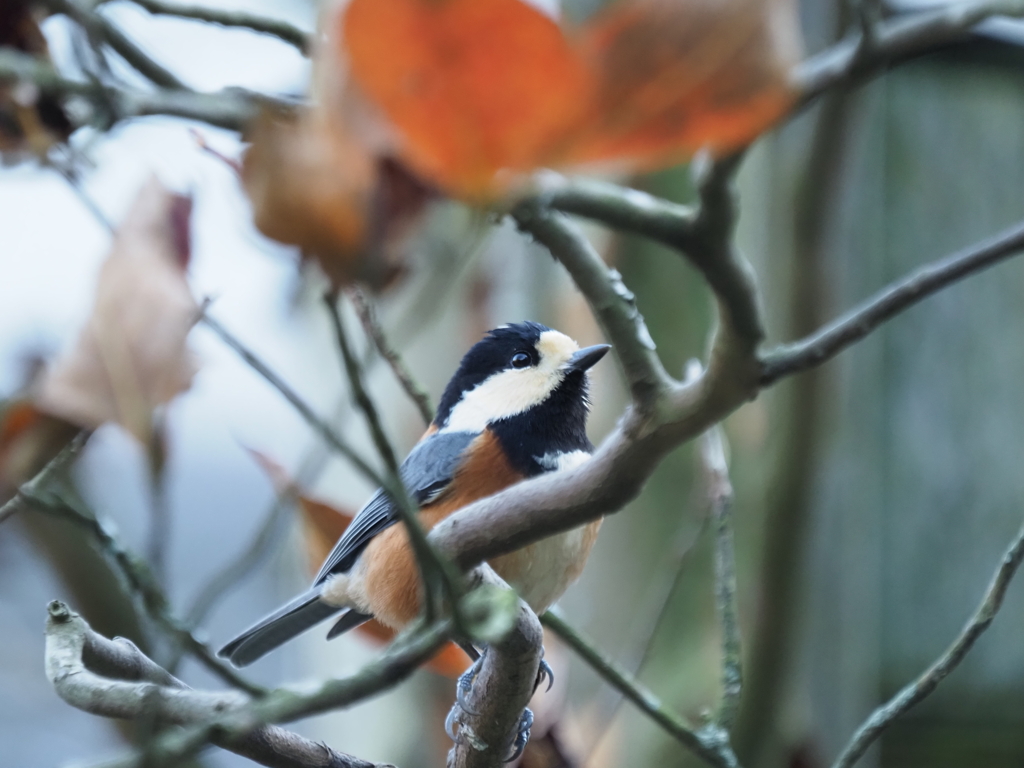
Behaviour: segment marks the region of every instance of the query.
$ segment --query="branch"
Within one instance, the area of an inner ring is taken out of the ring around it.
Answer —
[[[967,624],[949,648],[926,671],[896,694],[884,705],[876,709],[859,728],[833,764],[833,768],[849,768],[855,764],[868,748],[889,725],[933,692],[937,687],[961,662],[981,635],[986,631],[1000,609],[1008,586],[1024,558],[1024,526],[1005,553],[979,606]]]
[[[474,580],[488,585],[479,593],[485,598],[495,590],[501,590],[513,599],[514,611],[506,619],[510,619],[508,630],[489,640],[466,698],[469,711],[460,711],[456,703],[458,731],[455,736],[455,744],[448,753],[447,768],[501,768],[508,756],[522,716],[535,690],[542,653],[543,631],[539,620],[533,612],[488,565],[483,565],[473,573]]]
[[[595,648],[592,642],[568,624],[556,610],[550,610],[541,617],[541,622],[555,633],[580,656],[603,678],[674,738],[717,768],[737,768],[738,764],[728,741],[728,734],[715,724],[708,724],[698,729],[690,726],[678,715],[661,702],[659,698],[629,673]]]
[[[418,507],[409,494],[400,475],[398,459],[384,430],[380,416],[364,385],[361,367],[349,344],[338,302],[337,292],[329,291],[323,298],[331,319],[353,397],[364,415],[376,447],[387,469],[387,476],[381,484],[393,502],[406,529],[419,569],[426,595],[424,608],[426,619],[431,622],[435,617],[442,599],[446,597],[454,600],[460,592],[459,575],[448,562],[439,557],[427,540],[418,516]]]
[[[873,25],[870,38],[866,38],[860,33],[843,40],[801,63],[794,72],[794,85],[802,96],[795,111],[827,90],[870,76],[899,61],[923,53],[952,41],[987,18],[998,15],[1024,16],[1024,2],[1020,0],[969,0],[965,2],[950,2],[942,8],[925,10]]]
[[[672,380],[665,371],[656,353],[654,342],[636,305],[635,297],[623,283],[618,272],[607,267],[582,233],[561,215],[545,210],[531,200],[520,205],[512,212],[519,228],[547,247],[569,272],[576,284],[587,298],[622,367],[635,404],[643,410],[650,410],[660,395],[672,385]]]
[[[149,617],[182,648],[190,653],[209,670],[231,685],[252,695],[261,696],[265,689],[248,681],[233,669],[220,661],[206,645],[201,641],[169,611],[167,598],[145,563],[126,549],[115,536],[112,527],[101,522],[84,504],[73,490],[55,488],[56,483],[51,483],[45,488],[34,488],[24,497],[32,506],[42,512],[64,518],[84,529],[98,548],[118,570],[130,593],[141,603]]]
[[[383,487],[387,486],[387,481],[374,469],[323,419],[275,372],[223,326],[205,312],[200,321],[211,329],[220,339],[232,349],[252,368],[284,396],[309,425],[331,448],[344,456],[369,480],[376,485]]]
[[[866,336],[883,323],[927,297],[960,280],[1019,253],[1024,249],[1024,221],[982,242],[918,269],[887,287],[837,320],[798,342],[783,346],[762,355],[760,385],[766,388],[784,377],[819,365]]]
[[[64,474],[75,460],[92,432],[81,431],[67,445],[32,478],[21,486],[9,500],[0,507],[0,523],[31,506],[34,498],[56,478]]]
[[[286,710],[291,712],[323,693],[324,688],[333,684],[336,697],[342,688],[353,689],[359,676],[328,684],[315,693],[303,695],[284,690],[276,691],[263,701],[258,702],[239,692],[212,692],[192,690],[149,659],[129,641],[122,638],[111,641],[92,631],[84,620],[57,600],[50,604],[46,630],[46,668],[48,677],[60,697],[74,707],[100,716],[133,719],[154,716],[159,723],[189,726],[189,732],[209,732],[215,744],[271,768],[375,768],[376,764],[361,760],[273,725],[261,724],[255,714],[260,708]],[[234,725],[225,727],[215,726],[229,721]],[[378,665],[378,677],[384,669]]]
[[[98,82],[86,82],[65,78],[49,63],[10,48],[0,47],[0,83],[27,81],[37,86],[42,94],[62,98],[78,96],[90,102],[97,111],[108,114],[113,122],[150,115],[166,115],[195,120],[231,130],[241,131],[257,113],[261,105],[276,108],[291,108],[290,103],[241,89],[230,89],[215,93],[200,93],[188,90],[159,89],[149,92],[107,87]]]
[[[346,293],[356,309],[367,337],[371,339],[377,350],[389,365],[402,387],[415,404],[425,424],[429,425],[434,419],[434,410],[427,393],[414,377],[398,353],[389,344],[372,305],[363,292],[358,287],[351,287]]]
[[[737,612],[736,595],[735,558],[731,513],[733,494],[726,461],[725,438],[721,427],[717,425],[700,437],[699,455],[707,486],[715,532],[715,545],[714,570],[716,607],[722,631],[722,699],[715,722],[725,730],[731,730],[738,710],[742,688],[742,651]]]
[[[185,85],[175,75],[152,59],[115,25],[101,14],[91,10],[75,0],[45,0],[45,4],[51,11],[65,15],[76,22],[93,38],[105,43],[125,60],[134,69],[158,86],[170,89],[185,89]]]
[[[128,0],[153,15],[164,15],[195,20],[226,27],[243,28],[278,38],[295,47],[305,55],[309,55],[314,35],[306,32],[282,20],[269,18],[242,11],[232,11],[201,6],[162,2],[162,0]]]
[[[693,233],[697,215],[695,208],[676,204],[641,191],[611,183],[586,179],[570,179],[553,172],[547,172],[538,176],[535,194],[538,204],[544,207],[598,221],[612,228],[637,234],[665,244],[673,248],[684,249],[693,242]]]

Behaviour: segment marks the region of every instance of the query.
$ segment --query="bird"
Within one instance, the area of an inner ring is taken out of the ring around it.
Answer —
[[[466,352],[441,397],[435,417],[399,468],[400,477],[419,510],[416,518],[427,532],[453,512],[525,479],[545,473],[574,468],[589,459],[594,448],[586,433],[589,409],[588,372],[611,349],[606,343],[582,348],[568,336],[534,321],[506,324],[491,330]],[[334,547],[308,589],[227,643],[218,653],[240,668],[253,662],[308,629],[340,613],[327,635],[329,640],[372,618],[398,631],[418,617],[423,592],[417,563],[395,504],[382,488],[363,506]],[[490,565],[538,615],[550,607],[579,576],[595,542],[601,519],[491,559]],[[512,750],[520,752],[529,736],[528,709]],[[470,686],[476,665],[459,682],[460,695]],[[537,684],[551,669],[544,663]],[[452,723],[459,718],[449,716],[448,730],[452,736]],[[467,647],[478,663],[480,654]]]

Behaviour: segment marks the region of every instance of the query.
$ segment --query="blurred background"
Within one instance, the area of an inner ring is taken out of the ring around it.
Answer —
[[[1022,517],[1024,424],[1020,382],[1024,379],[1024,265],[1012,261],[927,300],[820,370],[785,381],[728,419],[747,676],[736,746],[746,768],[826,766],[870,710],[926,667],[946,647],[971,613]],[[771,343],[800,336],[915,266],[970,244],[1018,220],[1024,193],[1024,59],[1015,27],[1003,25],[897,69],[863,88],[834,95],[757,142],[741,170],[740,245],[760,276]],[[71,344],[90,309],[98,271],[111,235],[90,206],[117,223],[150,173],[194,198],[190,281],[195,296],[212,298],[211,312],[371,456],[361,417],[351,411],[315,268],[299,268],[294,252],[257,234],[233,169],[200,148],[189,128],[229,158],[243,150],[237,135],[170,118],[145,118],[104,133],[81,129],[71,142],[91,163],[77,192],[58,172],[30,163],[0,168],[0,399],[17,397],[40,362]],[[178,615],[189,615],[214,577],[246,551],[262,526],[272,535],[248,574],[207,606],[201,632],[216,647],[300,588],[310,578],[302,523],[291,511],[267,521],[276,491],[251,449],[281,463],[312,497],[356,510],[373,490],[340,460],[330,457],[283,398],[201,325],[190,338],[202,365],[191,389],[168,406],[166,585]],[[668,457],[637,501],[607,520],[583,578],[561,601],[566,616],[679,710],[696,719],[718,699],[718,653],[705,503],[690,446]],[[44,677],[42,640],[46,601],[63,598],[103,634],[147,638],[131,605],[101,557],[68,528],[40,515],[23,515],[0,528],[0,764],[28,768],[92,762],[122,753],[132,732],[63,704]],[[435,401],[461,355],[487,328],[528,317],[558,328],[588,345],[602,339],[585,305],[557,263],[512,229],[448,204],[436,206],[405,276],[379,299],[384,328]],[[1019,766],[1024,763],[1024,585],[1014,584],[991,631],[935,695],[892,728],[860,764],[867,766]],[[309,65],[294,48],[270,37],[146,14],[129,2],[109,2],[103,12],[192,88],[211,90],[233,85],[295,96],[307,90]],[[573,764],[597,768],[622,764],[672,766],[698,764],[549,638],[547,651],[560,685],[537,705]],[[346,752],[411,768],[440,764],[448,745],[442,726],[454,682],[422,670],[403,686],[355,708],[303,721],[296,729]],[[713,313],[703,283],[679,256],[635,238],[587,228],[634,293],[668,369],[676,372],[705,349]],[[75,470],[83,494],[138,552],[148,547],[152,508],[144,450],[117,427],[101,428]],[[353,673],[379,646],[356,634],[326,644],[319,628],[252,666],[252,678],[272,685]],[[424,426],[385,365],[377,363],[368,376],[390,434],[404,453]],[[598,443],[622,410],[625,392],[613,364],[594,370],[591,438]],[[313,0],[217,0],[215,7],[247,9],[313,30],[317,9]],[[840,4],[815,1],[801,9],[807,52],[824,48],[841,28]],[[680,168],[628,182],[680,203],[694,199],[689,170]],[[43,24],[56,63],[71,65],[69,26],[58,16]],[[194,663],[184,662],[179,674],[196,687],[220,685]],[[241,766],[243,758],[211,750],[202,765]],[[564,12],[581,17],[599,3],[566,0]],[[535,753],[533,766],[562,764]]]

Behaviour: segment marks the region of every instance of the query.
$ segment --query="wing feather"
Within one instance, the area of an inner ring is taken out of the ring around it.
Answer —
[[[399,467],[402,480],[418,505],[424,506],[435,500],[449,485],[470,445],[479,433],[466,432],[434,433],[418,444]],[[333,574],[348,572],[361,552],[374,537],[398,521],[399,517],[392,501],[383,490],[378,490],[353,520],[324,563],[313,584],[320,584]]]

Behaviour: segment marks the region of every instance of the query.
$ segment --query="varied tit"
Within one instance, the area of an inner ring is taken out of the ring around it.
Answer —
[[[442,396],[435,419],[400,467],[401,479],[420,508],[419,521],[426,531],[460,508],[534,475],[574,467],[588,459],[593,448],[585,432],[589,407],[587,371],[609,351],[608,344],[581,348],[567,336],[537,323],[525,322],[495,328],[467,352]],[[388,495],[379,490],[355,517],[323,565],[310,590],[297,597],[226,645],[219,653],[239,666],[248,665],[308,628],[342,612],[328,634],[328,640],[372,618],[398,630],[418,616],[422,591],[418,568],[404,527]],[[489,564],[539,614],[553,604],[580,574],[596,538],[600,520],[493,559]],[[521,732],[516,751],[526,742]]]

